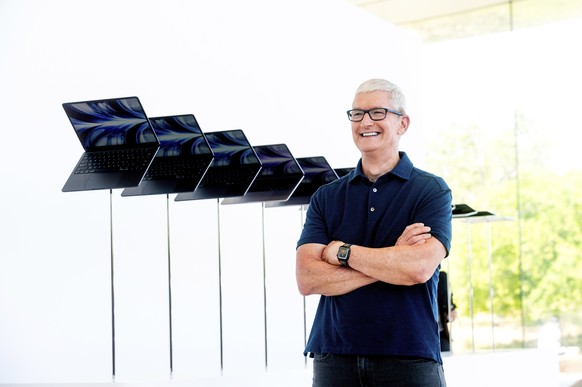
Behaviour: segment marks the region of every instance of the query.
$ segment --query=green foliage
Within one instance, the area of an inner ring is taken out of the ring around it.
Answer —
[[[494,312],[498,316],[515,319],[524,314],[527,325],[542,321],[551,316],[560,316],[574,310],[582,310],[582,183],[582,171],[579,166],[566,172],[551,169],[542,162],[550,151],[543,130],[519,135],[519,148],[515,144],[516,137],[512,135],[513,128],[499,129],[496,136],[476,126],[448,127],[445,134],[438,137],[455,138],[455,146],[443,142],[432,148],[427,158],[432,170],[444,177],[452,189],[455,203],[466,203],[478,210],[487,210],[499,215],[510,217],[511,221],[467,224],[466,220],[455,219],[452,249],[448,261],[443,263],[443,269],[448,269],[455,300],[463,314],[468,315],[471,302],[474,314]],[[579,340],[574,333],[573,341]]]
[[[582,304],[582,251],[581,234],[582,202],[576,188],[582,187],[582,172],[571,172],[564,176],[546,173],[541,176],[538,173],[524,176],[522,197],[527,206],[523,213],[523,237],[522,253],[524,257],[524,271],[528,274],[524,282],[528,304],[529,317],[533,319],[539,318],[545,314],[559,315],[563,312],[576,309]]]

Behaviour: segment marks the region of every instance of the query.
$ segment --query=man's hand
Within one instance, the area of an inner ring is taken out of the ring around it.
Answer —
[[[425,244],[426,240],[432,237],[430,233],[430,227],[426,226],[422,223],[415,223],[407,226],[401,236],[397,239],[396,246],[402,246],[407,245],[411,246]]]
[[[332,241],[325,247],[322,253],[322,261],[326,262],[330,264],[339,266],[341,265],[338,259],[337,260],[337,255],[340,245],[341,247],[344,243],[345,242],[337,241]]]

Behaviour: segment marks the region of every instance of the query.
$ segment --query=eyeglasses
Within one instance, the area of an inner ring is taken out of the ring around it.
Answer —
[[[397,111],[386,108],[374,108],[368,110],[356,109],[348,110],[347,113],[349,120],[353,122],[361,122],[364,118],[365,114],[368,113],[369,117],[374,121],[380,121],[386,118],[388,112],[392,113],[401,117],[403,114]]]

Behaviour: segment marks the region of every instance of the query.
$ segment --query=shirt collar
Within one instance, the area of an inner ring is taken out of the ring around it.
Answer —
[[[396,167],[384,175],[392,174],[405,180],[409,180],[413,170],[413,165],[411,161],[405,152],[399,151],[400,160],[396,166]],[[354,171],[349,178],[349,182],[351,182],[358,177],[362,179],[367,179],[363,172],[362,167],[362,160],[360,159]]]

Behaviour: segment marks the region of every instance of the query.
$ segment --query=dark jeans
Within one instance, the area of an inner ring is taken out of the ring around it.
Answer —
[[[376,387],[383,386],[396,387],[400,386],[405,387],[445,387],[446,383],[442,366],[433,360],[417,358],[374,356],[340,355],[325,354],[314,354],[313,365],[313,387]]]

